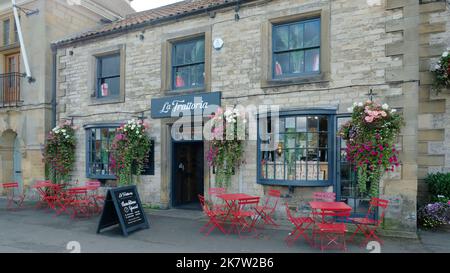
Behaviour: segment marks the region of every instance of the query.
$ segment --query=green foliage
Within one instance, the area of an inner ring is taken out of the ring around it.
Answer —
[[[447,202],[450,198],[450,173],[436,173],[434,174],[428,174],[425,180],[428,186],[430,192],[432,196],[432,200],[435,201]]]
[[[43,153],[44,161],[48,166],[47,172],[51,180],[55,183],[60,183],[67,182],[73,169],[75,161],[75,151],[76,147],[75,130],[68,122],[58,125],[48,133]]]
[[[145,132],[148,126],[141,121],[137,121],[133,119],[124,124],[118,129],[112,145],[112,153],[111,164],[114,171],[119,180],[118,185],[127,185],[132,183],[131,177],[133,173],[139,176],[143,171],[144,165],[151,147],[151,140]]]
[[[364,195],[368,190],[371,196],[379,196],[379,183],[384,172],[387,171],[394,171],[394,167],[399,167],[399,163],[398,152],[394,145],[404,123],[401,115],[397,113],[395,109],[389,109],[389,105],[376,103],[368,100],[366,103],[354,103],[352,107],[348,109],[352,114],[351,120],[342,126],[339,133],[342,138],[346,141],[346,148],[347,160],[354,165],[358,176],[358,185],[359,191]]]

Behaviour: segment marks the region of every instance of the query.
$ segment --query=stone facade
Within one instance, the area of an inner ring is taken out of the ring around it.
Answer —
[[[30,185],[36,180],[41,180],[45,178],[45,168],[42,158],[41,148],[45,141],[45,136],[52,126],[51,92],[52,88],[52,51],[50,47],[50,42],[63,37],[69,33],[76,32],[99,25],[102,17],[80,6],[69,5],[69,1],[61,0],[40,0],[36,1],[17,1],[20,6],[29,10],[36,10],[40,11],[30,16],[20,13],[23,36],[31,71],[34,81],[30,82],[25,78],[20,78],[20,100],[17,105],[5,107],[0,106],[0,181],[5,182],[17,180],[23,185]],[[18,42],[0,47],[0,72],[5,74],[5,56],[14,53],[20,53],[20,46]],[[1,5],[5,9],[0,11],[0,19],[9,19],[14,22],[10,1],[1,1]],[[23,60],[20,58],[21,73],[25,71]],[[22,171],[22,176],[14,176],[15,171]],[[10,31],[11,42],[14,32]],[[16,163],[13,159],[16,150]],[[3,26],[0,34],[3,38]],[[14,163],[18,165],[14,171]],[[13,148],[16,141],[16,149]]]
[[[336,107],[338,113],[346,113],[349,106],[355,101],[365,101],[369,90],[373,89],[376,97],[401,111],[405,115],[406,124],[399,139],[402,164],[399,172],[386,176],[382,184],[382,194],[392,201],[384,228],[385,233],[409,236],[415,234],[418,179],[424,166],[448,166],[449,153],[438,155],[448,143],[450,136],[444,129],[449,126],[445,115],[449,103],[444,93],[438,96],[424,95],[422,65],[422,55],[426,48],[423,35],[428,35],[430,44],[450,43],[448,34],[426,33],[432,26],[426,25],[425,20],[439,24],[441,30],[450,23],[448,11],[442,3],[419,4],[419,1],[383,0],[372,6],[362,0],[276,0],[272,1],[258,1],[241,6],[239,11],[240,19],[236,22],[234,7],[218,11],[214,18],[204,15],[198,15],[164,24],[93,39],[63,45],[58,48],[58,119],[73,118],[75,124],[81,128],[88,124],[124,121],[143,113],[151,120],[150,136],[155,139],[155,176],[140,176],[139,188],[144,202],[155,204],[165,208],[170,207],[170,169],[168,133],[168,120],[150,119],[150,99],[168,95],[163,89],[164,72],[164,50],[168,37],[177,36],[182,37],[198,29],[208,29],[211,39],[222,38],[225,44],[221,50],[211,50],[210,91],[222,91],[222,105],[240,104],[245,105],[279,105],[285,108]],[[326,45],[322,44],[321,53],[327,63],[321,66],[327,68],[320,81],[285,84],[268,83],[265,78],[268,36],[267,23],[275,18],[286,18],[308,13],[317,13],[326,24],[322,29]],[[92,105],[90,101],[91,87],[86,81],[93,72],[90,64],[93,51],[119,45],[125,45],[125,102],[100,105]],[[245,150],[246,163],[233,178],[230,191],[241,191],[262,196],[269,187],[256,183],[257,163],[256,142],[248,141]],[[72,178],[81,180],[86,179],[86,139],[84,130],[80,129],[77,133],[78,142],[76,167]],[[307,200],[313,191],[329,190],[333,188],[299,187],[290,188],[279,186],[285,201],[296,202]],[[214,185],[214,177],[211,172],[205,171],[205,189]],[[430,101],[440,106],[429,105]]]

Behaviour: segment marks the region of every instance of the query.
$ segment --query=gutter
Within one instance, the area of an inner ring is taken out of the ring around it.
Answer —
[[[51,96],[51,103],[52,111],[51,122],[52,128],[56,128],[56,109],[57,103],[56,99],[57,95],[56,88],[57,90],[57,47],[52,44],[51,46],[52,56],[52,75]]]
[[[171,16],[144,22],[129,26],[121,28],[114,29],[109,31],[97,33],[83,37],[66,40],[67,41],[58,42],[51,44],[58,48],[81,42],[89,40],[108,36],[123,32],[132,31],[142,28],[156,25],[177,20],[186,18],[191,16],[198,15],[225,8],[230,7],[236,6],[240,6],[243,4],[253,2],[257,2],[257,0],[237,0],[205,8]],[[266,0],[262,2],[267,2]]]

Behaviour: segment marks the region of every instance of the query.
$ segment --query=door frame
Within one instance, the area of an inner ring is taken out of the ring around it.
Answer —
[[[204,150],[205,144],[203,140],[178,140],[180,141],[174,140],[171,136],[170,139],[170,151],[171,149],[170,156],[171,156],[170,161],[171,168],[170,169],[170,198],[171,200],[170,205],[171,207],[175,207],[179,206],[179,204],[175,204],[176,200],[175,195],[175,178],[176,164],[174,164],[175,156],[175,144],[187,144],[198,143],[198,144],[202,143],[203,145],[203,153],[204,155]],[[203,187],[205,190],[205,160],[203,155],[203,165],[202,167],[203,171]]]
[[[18,183],[19,189],[18,187],[19,192],[23,192],[23,178],[22,157],[20,140],[19,139],[17,135],[16,137],[13,146],[13,180]],[[21,168],[18,171],[17,168]]]

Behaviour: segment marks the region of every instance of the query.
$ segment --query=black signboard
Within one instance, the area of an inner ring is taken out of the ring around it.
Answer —
[[[130,232],[140,229],[145,229],[149,228],[149,224],[142,207],[136,186],[127,186],[108,190],[102,214],[98,226],[97,233],[100,233],[101,230],[108,227],[119,224],[122,230],[123,235],[127,237]]]

